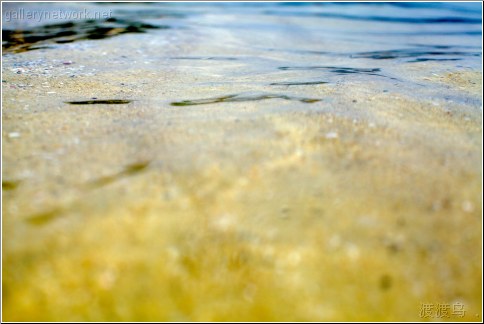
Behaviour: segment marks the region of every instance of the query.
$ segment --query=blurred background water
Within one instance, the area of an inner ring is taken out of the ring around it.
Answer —
[[[428,96],[428,88],[414,81],[419,73],[416,63],[439,63],[441,68],[466,68],[479,71],[482,59],[481,39],[482,7],[480,3],[383,3],[319,3],[282,3],[32,3],[5,3],[3,14],[3,45],[5,53],[38,50],[78,48],[84,46],[95,46],[107,38],[122,37],[127,53],[135,51],[144,58],[144,64],[152,64],[154,70],[160,66],[177,66],[181,69],[202,72],[210,67],[210,73],[202,84],[215,86],[224,84],[257,85],[272,79],[272,86],[292,86],[370,80],[386,84],[388,89],[397,87],[401,90]],[[166,48],[190,48],[190,55],[183,55],[179,49],[168,53]]]
[[[110,18],[141,21],[170,28],[183,29],[187,34],[196,31],[213,29],[230,31],[238,36],[237,42],[218,39],[226,46],[240,46],[246,48],[256,48],[268,51],[286,51],[315,56],[315,58],[326,55],[330,57],[349,56],[355,58],[391,59],[464,59],[468,56],[478,56],[480,49],[482,7],[480,3],[437,2],[429,3],[323,3],[288,2],[284,3],[82,3],[78,4],[62,3],[5,3],[3,13],[3,30],[25,30],[35,34],[35,28],[64,21],[74,21],[80,23],[96,18],[95,14],[105,13]],[[390,55],[363,55],[359,53],[376,49],[380,51],[398,50]],[[286,42],[273,35],[282,34],[286,36]],[[51,34],[53,40],[61,35]],[[103,20],[99,19],[97,23],[101,24]],[[57,11],[61,16],[54,16]],[[3,41],[8,45],[8,39]]]

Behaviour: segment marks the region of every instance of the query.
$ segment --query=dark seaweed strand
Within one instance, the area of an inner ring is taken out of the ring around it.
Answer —
[[[66,102],[66,103],[74,105],[82,105],[101,104],[127,104],[133,101],[129,100],[123,100],[117,99],[113,99],[111,100],[97,100],[77,101],[70,101]]]

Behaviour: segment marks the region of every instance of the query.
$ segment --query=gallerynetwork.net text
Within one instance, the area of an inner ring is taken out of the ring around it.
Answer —
[[[89,11],[86,9],[78,11],[52,10],[47,11],[45,10],[26,10],[22,8],[14,10],[9,10],[4,12],[4,18],[7,23],[13,20],[34,20],[38,22],[42,22],[44,20],[72,20],[95,19],[104,19],[111,18],[112,14],[111,10],[99,12],[100,11]]]

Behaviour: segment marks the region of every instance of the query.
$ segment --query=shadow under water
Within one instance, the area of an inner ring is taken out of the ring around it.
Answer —
[[[112,99],[102,100],[94,99],[96,100],[76,101],[71,101],[65,102],[72,105],[83,105],[102,104],[127,104],[133,102],[130,100]]]
[[[61,216],[64,211],[65,210],[61,207],[58,207],[45,211],[32,215],[27,218],[26,217],[26,221],[32,225],[40,226],[46,224],[55,219],[56,219]]]
[[[274,86],[298,86],[309,85],[313,85],[326,84],[330,82],[325,81],[315,81],[299,82],[295,81],[293,82],[278,82],[272,83],[269,85]]]
[[[89,190],[99,188],[117,181],[123,178],[138,174],[147,169],[151,162],[152,161],[140,161],[127,165],[119,172],[111,175],[98,178],[86,184],[82,189]],[[74,208],[79,201],[78,199],[63,205],[59,205],[49,209],[36,213],[25,218],[25,221],[30,224],[36,226],[41,226],[49,223],[52,221],[64,216],[66,212]]]
[[[140,162],[134,163],[126,166],[123,170],[115,174],[99,178],[90,183],[88,187],[98,187],[102,186],[107,185],[119,179],[129,176],[134,175],[143,171],[150,165],[150,161],[142,161]]]
[[[208,57],[200,56],[182,56],[180,57],[173,57],[170,59],[177,60],[204,60],[223,61],[232,61],[239,60],[235,57],[227,57],[207,56]]]
[[[42,45],[53,43],[62,44],[82,40],[92,40],[103,39],[127,33],[144,33],[149,29],[165,29],[169,28],[168,26],[147,24],[142,22],[116,18],[109,18],[102,20],[88,20],[76,22],[71,21],[58,24],[53,24],[21,30],[10,30],[6,29],[2,30],[2,47],[5,52],[17,53],[44,48]]]
[[[212,98],[191,100],[187,100],[176,102],[171,103],[172,106],[183,106],[200,105],[217,103],[230,102],[240,102],[257,101],[269,99],[275,99],[294,100],[299,101],[303,103],[314,103],[322,100],[319,99],[305,98],[293,97],[285,95],[275,94],[234,94],[220,97]]]

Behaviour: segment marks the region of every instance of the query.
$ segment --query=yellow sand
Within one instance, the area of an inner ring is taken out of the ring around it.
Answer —
[[[311,104],[278,99],[181,107],[169,106],[172,101],[214,97],[239,92],[236,88],[186,87],[189,73],[150,74],[146,71],[121,75],[108,71],[93,78],[62,75],[47,79],[4,70],[3,115],[3,252],[3,321],[28,321],[354,321],[482,320],[482,180],[482,111],[458,102],[435,102],[395,92],[373,91],[371,84],[321,85],[297,89],[301,97],[334,98]],[[457,71],[451,75],[438,78],[429,74],[427,82],[444,83],[452,89],[481,99],[482,73]],[[129,105],[67,105],[63,101],[91,99],[135,99]],[[422,304],[449,305],[449,317],[421,317]],[[122,171],[135,163],[149,163],[145,169],[130,174]],[[456,303],[465,305],[464,318],[451,313]],[[17,84],[31,84],[27,89],[19,89]],[[142,86],[123,87],[120,82]]]

